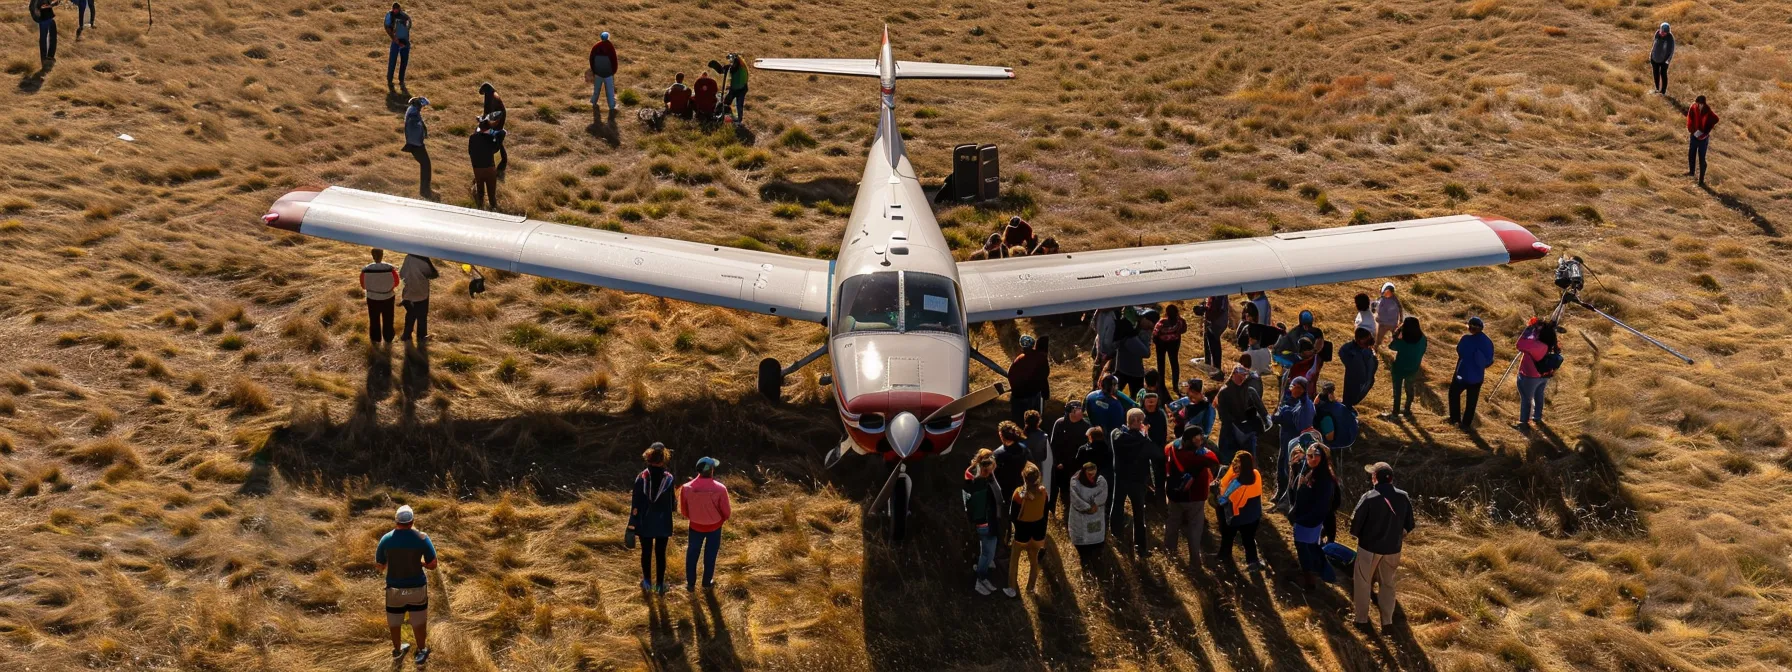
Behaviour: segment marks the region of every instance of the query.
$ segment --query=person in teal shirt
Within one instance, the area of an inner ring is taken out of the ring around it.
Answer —
[[[1418,376],[1428,343],[1416,317],[1407,316],[1389,347],[1397,354],[1390,369],[1393,389],[1393,405],[1384,417],[1393,418],[1401,414],[1412,415],[1412,404],[1416,394]],[[1405,406],[1401,407],[1403,392]]]

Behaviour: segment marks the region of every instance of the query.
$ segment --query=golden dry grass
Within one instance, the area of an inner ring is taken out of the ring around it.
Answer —
[[[730,49],[752,56],[869,56],[887,20],[901,58],[1008,64],[1020,74],[1013,84],[904,83],[901,96],[910,152],[928,180],[942,178],[952,143],[1000,143],[1010,196],[1000,208],[943,210],[948,239],[970,247],[1014,211],[1073,250],[1191,240],[1469,211],[1514,217],[1600,272],[1587,297],[1699,358],[1683,367],[1581,313],[1571,319],[1570,364],[1553,386],[1551,430],[1533,441],[1501,427],[1516,412],[1510,390],[1486,401],[1481,434],[1464,438],[1438,417],[1456,323],[1478,313],[1501,342],[1552,299],[1545,266],[1469,270],[1407,280],[1408,302],[1438,341],[1417,423],[1370,422],[1362,458],[1397,461],[1425,516],[1406,556],[1406,631],[1369,639],[1348,629],[1339,592],[1309,598],[1281,581],[1187,574],[1160,558],[1093,581],[1056,545],[1039,600],[975,599],[966,588],[971,551],[952,492],[956,458],[920,466],[916,540],[891,548],[857,506],[879,485],[881,469],[852,458],[830,473],[815,459],[839,436],[815,367],[794,378],[786,407],[769,407],[750,392],[757,357],[797,358],[822,340],[817,327],[498,273],[477,301],[453,272],[437,283],[431,352],[368,356],[355,276],[363,250],[264,230],[255,219],[285,189],[324,182],[412,195],[415,166],[399,151],[401,99],[382,92],[381,6],[205,0],[160,6],[154,31],[143,30],[140,3],[109,5],[106,23],[77,43],[65,18],[60,64],[36,84],[30,25],[8,13],[6,71],[22,84],[1,103],[0,338],[0,668],[339,670],[386,668],[372,548],[396,503],[413,503],[444,553],[434,590],[437,669],[1569,669],[1785,669],[1792,653],[1779,634],[1792,620],[1792,520],[1779,504],[1788,488],[1785,276],[1791,134],[1783,8],[1771,3],[1584,0],[1178,3],[712,3],[418,5],[411,93],[431,97],[438,191],[469,204],[459,138],[477,109],[477,83],[494,81],[512,110],[506,209],[573,224],[825,256],[835,250],[846,210],[824,199],[857,176],[872,123],[868,84],[755,72],[751,147],[728,134],[593,127],[577,75],[596,31],[614,30],[626,63],[619,85],[644,95]],[[676,447],[679,466],[715,453],[740,499],[714,599],[642,600],[620,533],[637,452],[655,438]],[[1721,115],[1709,193],[1682,180],[1679,102],[1710,94]],[[1053,334],[1060,392],[1080,388],[1082,332],[1041,323],[983,326],[975,340],[989,354],[1011,352],[1021,329]],[[1647,95],[1646,40],[1656,21],[1673,20],[1681,40],[1671,101]],[[1278,312],[1313,307],[1334,332],[1362,284],[1278,294]],[[1280,521],[1265,545],[1278,571],[1294,562]],[[987,443],[997,410],[983,410],[965,444]]]

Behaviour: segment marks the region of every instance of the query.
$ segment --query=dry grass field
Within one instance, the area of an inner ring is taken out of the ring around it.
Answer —
[[[831,472],[818,459],[839,433],[817,365],[797,376],[776,408],[751,392],[758,357],[792,360],[821,342],[820,327],[509,275],[472,301],[458,272],[437,281],[431,349],[369,353],[355,275],[365,250],[266,230],[256,218],[285,190],[324,182],[414,196],[416,167],[400,148],[402,95],[382,90],[381,2],[193,0],[160,4],[148,31],[141,0],[110,0],[97,29],[76,42],[67,5],[59,63],[40,73],[23,11],[0,22],[0,62],[15,86],[0,102],[0,670],[387,670],[375,545],[397,503],[412,503],[443,553],[432,582],[435,670],[777,669],[1775,670],[1792,666],[1792,470],[1786,227],[1792,226],[1792,5],[1732,0],[1222,0],[833,3],[666,0],[590,3],[418,1],[409,93],[429,97],[437,187],[449,202],[471,203],[463,142],[489,79],[509,102],[512,164],[501,207],[567,223],[821,256],[833,254],[850,202],[780,202],[784,193],[834,194],[857,177],[874,120],[870,83],[754,72],[749,138],[679,127],[648,134],[626,109],[615,125],[593,121],[579,73],[598,30],[616,33],[626,100],[653,100],[672,75],[723,55],[871,57],[884,21],[902,58],[1012,65],[1014,83],[904,83],[899,110],[915,163],[930,181],[944,177],[953,143],[1000,144],[1008,197],[999,207],[939,212],[961,255],[1016,211],[1073,250],[1197,240],[1469,211],[1513,218],[1599,272],[1586,296],[1699,359],[1685,367],[1586,313],[1571,313],[1567,368],[1552,386],[1549,429],[1529,438],[1509,428],[1517,407],[1510,387],[1484,403],[1481,432],[1467,436],[1445,424],[1441,407],[1462,318],[1483,315],[1504,359],[1522,320],[1554,304],[1547,264],[1468,270],[1401,281],[1435,341],[1416,422],[1369,421],[1362,460],[1395,461],[1424,514],[1405,555],[1404,626],[1376,636],[1354,632],[1341,588],[1306,595],[1284,580],[1295,561],[1285,520],[1265,526],[1271,574],[1193,573],[1159,556],[1090,578],[1055,530],[1044,588],[1031,599],[979,598],[969,591],[970,542],[954,492],[962,455],[920,465],[913,540],[883,543],[885,521],[860,513],[883,470],[850,457]],[[621,535],[638,452],[654,439],[673,446],[681,473],[703,454],[718,456],[737,500],[715,594],[644,599]],[[1083,392],[1084,332],[1047,321],[981,326],[974,342],[1000,359],[1027,329],[1054,335],[1057,396]],[[1708,190],[1683,177],[1683,105],[1703,92],[1720,113]],[[1311,307],[1336,335],[1365,284],[1278,293],[1278,314]],[[1648,94],[1649,32],[1667,19],[1681,36],[1669,99]],[[978,411],[960,449],[993,441],[994,407]],[[1384,379],[1368,410],[1386,410]]]

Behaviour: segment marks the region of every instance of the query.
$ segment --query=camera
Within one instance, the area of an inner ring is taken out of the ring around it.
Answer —
[[[1577,292],[1584,288],[1584,264],[1579,257],[1563,257],[1559,262],[1555,274],[1555,284],[1560,288],[1573,292]]]

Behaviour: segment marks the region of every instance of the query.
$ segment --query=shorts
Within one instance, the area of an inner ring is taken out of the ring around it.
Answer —
[[[1016,521],[1014,525],[1014,543],[1027,543],[1037,541],[1042,541],[1046,540],[1047,521],[1043,517],[1039,520],[1030,522]]]
[[[399,627],[405,620],[406,613],[410,614],[410,622],[415,627],[425,626],[427,622],[428,592],[427,586],[411,588],[386,588],[386,613],[389,627]]]

